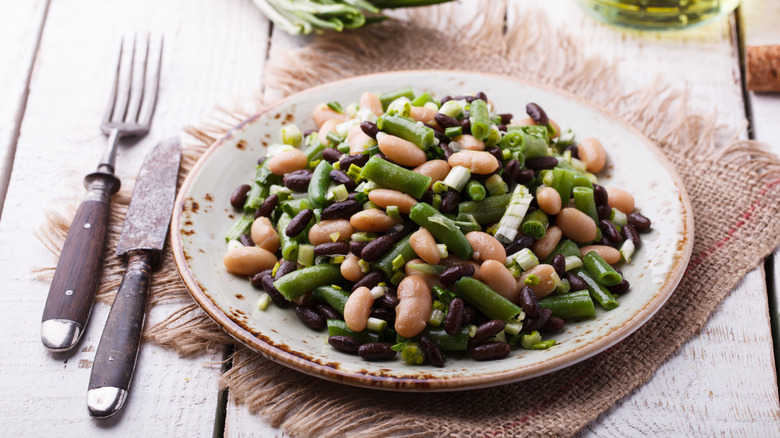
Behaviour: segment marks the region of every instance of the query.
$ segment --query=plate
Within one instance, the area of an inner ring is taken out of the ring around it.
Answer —
[[[209,315],[234,338],[272,360],[305,373],[346,384],[390,390],[439,391],[471,389],[509,383],[549,373],[581,361],[607,349],[638,329],[663,305],[681,279],[691,253],[693,241],[692,210],[681,180],[657,147],[637,130],[603,109],[568,92],[509,77],[458,71],[404,71],[356,77],[323,85],[288,97],[245,121],[211,146],[196,164],[181,188],[172,222],[173,250],[177,267],[192,296]],[[506,359],[485,362],[449,357],[444,368],[406,365],[400,358],[387,362],[370,362],[336,351],[327,342],[327,333],[308,330],[297,318],[293,310],[270,306],[264,312],[256,309],[258,293],[245,278],[227,273],[221,262],[226,249],[224,235],[237,217],[228,202],[234,188],[252,179],[256,162],[269,144],[280,141],[280,127],[293,121],[303,130],[315,127],[310,114],[316,104],[337,100],[344,104],[357,100],[363,91],[385,92],[412,84],[416,92],[431,91],[435,96],[484,91],[501,112],[510,112],[522,119],[526,102],[538,102],[563,129],[571,128],[579,138],[597,137],[608,151],[608,164],[599,176],[602,185],[623,187],[634,194],[638,208],[655,224],[651,232],[643,235],[643,244],[634,257],[634,262],[621,268],[632,285],[631,291],[618,298],[621,306],[608,312],[598,309],[596,319],[566,324],[565,329],[551,337],[558,343],[548,350],[514,349]]]

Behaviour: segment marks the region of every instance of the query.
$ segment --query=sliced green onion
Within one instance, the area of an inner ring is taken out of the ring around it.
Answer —
[[[582,267],[583,265],[581,258],[576,256],[568,256],[566,257],[565,258],[565,266],[564,270],[566,271],[570,271],[570,270]]]
[[[539,264],[538,258],[533,251],[529,248],[525,248],[509,256],[506,261],[506,264],[517,264],[524,272],[531,269]]]
[[[617,209],[613,208],[610,216],[610,220],[612,221],[615,226],[622,229],[627,223],[627,218],[626,214]]]
[[[491,196],[496,196],[505,194],[509,191],[507,185],[499,174],[494,174],[485,181],[485,185],[487,189]]]
[[[447,184],[442,181],[437,181],[433,184],[432,189],[435,194],[442,194],[448,191],[449,189]]]
[[[349,197],[349,192],[343,183],[333,188],[332,193],[335,200],[340,202],[345,200]]]
[[[459,192],[467,185],[471,176],[471,172],[469,168],[462,166],[454,166],[447,175],[444,180],[444,184],[450,187]]]
[[[270,297],[267,293],[263,291],[264,292],[260,292],[259,298],[257,304],[257,308],[260,310],[266,310],[271,301]]]
[[[420,365],[424,363],[425,359],[424,353],[420,344],[415,342],[410,342],[404,344],[401,351],[401,355],[404,361],[409,365]]]
[[[445,128],[445,135],[449,138],[454,138],[459,136],[462,135],[462,128],[461,126],[457,126],[455,127],[451,127]]]
[[[447,246],[446,244],[437,244],[437,248],[439,252],[441,258],[444,259],[448,257],[449,256]]]
[[[338,113],[342,113],[343,111],[342,107],[340,103],[336,101],[332,101],[334,102],[328,102],[327,105],[329,108]]]
[[[388,287],[386,286],[378,285],[376,286],[370,290],[370,295],[371,295],[373,299],[377,299],[382,296],[388,291]]]
[[[540,280],[540,278],[534,274],[531,274],[524,280],[524,284],[531,286],[535,286],[539,284]]]
[[[244,247],[243,246],[243,245],[240,241],[235,239],[232,239],[227,242],[227,251],[230,251],[236,248]]]
[[[401,217],[399,207],[394,205],[391,205],[386,208],[386,212],[389,217],[394,218],[399,218]]]
[[[359,267],[360,265],[361,271],[363,274],[368,273],[370,270],[370,263],[362,259],[361,258],[358,262]]]
[[[302,133],[300,129],[294,124],[289,124],[284,126],[283,126],[281,131],[283,143],[289,145],[296,147],[299,147],[302,141]]]
[[[631,263],[631,259],[635,251],[635,246],[632,240],[628,239],[622,243],[620,250],[621,258],[627,263]]]
[[[370,330],[379,332],[387,328],[387,321],[377,318],[373,317],[369,317],[367,321],[366,328]]]
[[[386,111],[386,114],[393,115],[399,115],[405,117],[409,117],[411,112],[411,101],[406,97],[401,97],[391,102]]]
[[[522,348],[531,349],[533,346],[541,341],[541,334],[535,330],[530,333],[521,335],[521,341],[520,341]]]
[[[405,276],[406,275],[402,272],[398,271],[394,273],[390,280],[392,284],[397,285],[402,281]]]
[[[299,246],[298,259],[298,263],[304,266],[312,266],[314,263],[314,246],[312,245],[304,244]]]
[[[443,114],[456,119],[460,119],[464,114],[462,106],[456,101],[452,100],[444,102],[438,112]]]
[[[365,242],[369,242],[375,239],[377,236],[375,233],[371,232],[357,232],[352,234],[351,239],[352,241]]]
[[[514,240],[522,223],[524,217],[533,198],[528,189],[523,185],[518,184],[514,191],[504,214],[501,216],[495,236],[496,239],[503,243],[508,244]]]
[[[227,242],[234,240],[239,240],[242,235],[247,234],[250,230],[253,223],[253,218],[248,216],[241,216],[228,231],[225,238]]]
[[[546,340],[538,342],[532,345],[530,349],[533,350],[544,350],[549,348],[555,345],[557,340],[553,339],[548,339],[550,340]]]
[[[440,310],[436,309],[433,309],[431,315],[426,323],[430,326],[435,327],[436,327],[440,326],[444,319],[445,315],[445,313]]]
[[[393,271],[397,271],[401,269],[405,264],[406,263],[404,259],[403,255],[398,255],[392,262],[392,267]]]
[[[427,264],[423,263],[416,263],[414,264],[410,264],[409,267],[414,270],[424,273],[436,275],[439,275],[447,269],[444,266]]]

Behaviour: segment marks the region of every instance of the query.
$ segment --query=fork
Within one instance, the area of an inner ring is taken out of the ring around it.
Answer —
[[[140,47],[141,59],[137,59],[138,37],[134,36],[130,55],[129,66],[123,66],[126,55],[124,38],[122,39],[110,99],[100,129],[108,138],[108,144],[96,171],[87,175],[84,180],[87,192],[78,209],[67,235],[52,281],[43,313],[41,328],[41,338],[44,346],[51,351],[58,352],[67,351],[77,344],[83,333],[90,315],[100,276],[108,227],[111,197],[120,187],[120,181],[114,173],[117,149],[120,139],[127,136],[142,137],[148,133],[156,104],[162,63],[163,44],[160,38],[157,65],[149,68],[151,37],[147,35],[145,43]]]

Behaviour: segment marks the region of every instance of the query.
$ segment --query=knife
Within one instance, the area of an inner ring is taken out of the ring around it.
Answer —
[[[158,267],[161,259],[160,254],[165,242],[174,204],[181,155],[179,138],[173,138],[161,141],[146,158],[136,182],[117,247],[116,254],[127,259],[127,268],[110,311],[95,357],[88,386],[87,405],[90,415],[99,418],[109,417],[118,411],[125,401],[136,363],[146,312],[146,304],[152,270]]]

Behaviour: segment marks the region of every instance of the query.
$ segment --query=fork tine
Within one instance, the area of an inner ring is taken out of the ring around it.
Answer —
[[[137,44],[137,35],[134,35],[133,39],[132,50],[130,54],[129,67],[127,67],[128,75],[124,80],[120,79],[120,87],[112,119],[112,121],[122,123],[126,116],[133,86],[133,80],[135,73],[135,63]]]
[[[113,85],[107,108],[106,109],[102,123],[106,124],[111,121],[112,116],[116,102],[119,80],[124,49],[124,36],[120,41],[120,50],[118,58],[117,63]]]
[[[157,67],[154,71],[151,81],[151,87],[149,91],[150,95],[144,98],[144,111],[143,115],[139,114],[139,123],[147,128],[150,126],[151,120],[155,110],[160,81],[161,74],[162,60],[164,48],[164,38],[161,34],[160,39],[159,54],[157,62]]]
[[[128,107],[127,112],[123,120],[127,123],[138,123],[138,117],[140,113],[145,93],[147,69],[150,47],[150,38],[149,33],[147,33],[146,46],[143,57],[143,61],[140,66],[140,74],[136,74],[135,80],[131,82],[131,91],[129,95]],[[134,70],[136,66],[135,58],[134,61]]]

